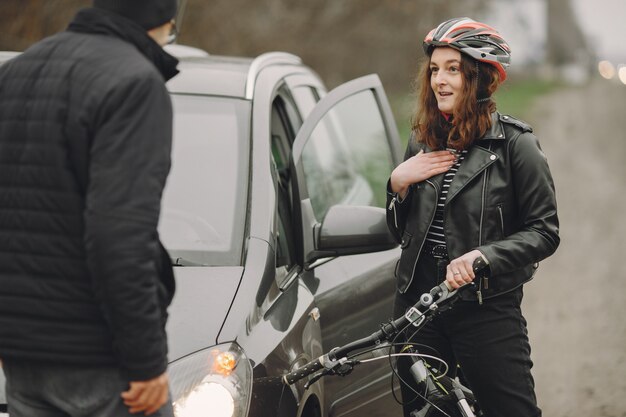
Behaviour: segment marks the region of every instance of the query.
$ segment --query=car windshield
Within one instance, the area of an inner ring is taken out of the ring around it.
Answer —
[[[199,265],[220,266],[241,265],[243,238],[245,224],[249,150],[249,121],[250,103],[244,100],[218,97],[173,95],[174,117],[174,132],[171,169],[164,192],[159,227],[161,238],[175,264],[192,266]]]

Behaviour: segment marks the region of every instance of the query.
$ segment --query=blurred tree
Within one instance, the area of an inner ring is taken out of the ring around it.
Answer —
[[[0,26],[2,30],[0,37],[0,49],[16,51],[24,50],[33,43],[45,37],[64,29],[67,25],[77,10],[90,4],[90,0],[0,0]]]
[[[561,66],[574,63],[585,65],[589,65],[593,57],[587,41],[577,20],[570,0],[546,0],[548,17],[547,22],[547,56],[550,63],[556,66]]]
[[[375,72],[380,75],[387,89],[406,91],[412,80],[418,59],[422,57],[421,40],[427,31],[444,19],[458,15],[472,15],[487,4],[488,0],[453,1],[445,2],[433,0],[313,0],[306,2],[283,0],[252,1],[248,0],[214,0],[208,5],[204,0],[189,0],[182,27],[181,42],[198,46],[212,53],[251,56],[270,50],[284,50],[301,56],[306,63],[317,69],[330,86],[366,73]]]
[[[188,0],[182,23],[180,42],[202,48],[214,54],[253,56],[272,50],[284,50],[301,56],[305,62],[317,70],[330,87],[357,76],[373,72],[379,73],[387,90],[406,92],[412,80],[418,60],[422,58],[421,40],[427,31],[443,20],[458,15],[474,15],[488,4],[489,0],[460,0],[444,2],[437,0],[312,0],[304,2],[293,0]],[[79,8],[90,5],[91,0],[0,0],[0,24],[3,29],[0,39],[0,50],[23,50],[39,39],[64,29],[73,15]]]

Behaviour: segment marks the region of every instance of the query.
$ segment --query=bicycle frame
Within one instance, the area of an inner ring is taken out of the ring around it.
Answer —
[[[409,358],[413,363],[409,370],[411,375],[416,383],[424,388],[424,394],[417,394],[427,403],[410,413],[412,417],[424,417],[436,411],[444,415],[449,415],[445,411],[440,409],[435,403],[435,399],[441,399],[448,395],[448,398],[442,401],[452,401],[456,406],[462,417],[476,417],[474,410],[468,401],[468,397],[473,405],[475,402],[473,393],[467,388],[455,380],[445,376],[446,371],[439,377],[433,374],[423,359],[423,355],[416,355]],[[438,379],[441,377],[446,378],[445,382],[449,385],[446,389]]]

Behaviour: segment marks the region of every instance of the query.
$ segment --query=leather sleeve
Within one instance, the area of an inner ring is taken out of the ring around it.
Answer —
[[[413,194],[412,186],[410,186],[404,199],[400,199],[399,195],[391,190],[390,178],[387,183],[386,192],[386,215],[388,228],[398,243],[401,243],[406,221],[409,211]],[[415,137],[415,133],[412,132],[408,142],[403,161],[405,161],[418,153],[418,144]]]
[[[87,263],[98,302],[112,334],[114,351],[126,376],[132,381],[146,380],[162,374],[167,366],[167,345],[159,273],[162,256],[157,230],[161,197],[170,166],[172,126],[172,109],[170,99],[161,79],[155,76],[134,77],[118,82],[107,95],[102,111],[103,117],[96,129],[91,148],[85,215],[85,242]]]
[[[540,147],[538,140],[532,133],[527,132],[518,135],[510,140],[508,152],[509,153],[511,174],[517,202],[517,213],[519,228],[504,239],[486,244],[477,248],[484,254],[489,261],[492,275],[496,275],[509,272],[538,262],[554,253],[560,243],[556,199],[554,185],[546,157]]]

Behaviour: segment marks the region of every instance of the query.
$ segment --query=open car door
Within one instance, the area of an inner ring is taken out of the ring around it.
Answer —
[[[338,87],[323,97],[304,122],[294,141],[292,152],[292,170],[296,177],[293,200],[296,219],[301,220],[302,244],[301,252],[305,266],[309,266],[319,258],[349,254],[350,250],[342,251],[336,242],[334,250],[325,250],[320,234],[327,214],[332,213],[337,221],[335,206],[366,206],[383,207],[385,196],[384,188],[391,169],[399,163],[400,147],[397,128],[379,76],[372,74],[348,82]],[[368,213],[352,213],[360,220],[359,214],[367,218]],[[362,253],[366,250],[358,250],[351,253]]]
[[[320,100],[303,123],[293,143],[291,164],[294,222],[294,229],[302,236],[297,240],[302,264],[313,276],[313,290],[320,317],[323,348],[327,350],[377,331],[379,324],[391,318],[395,287],[394,270],[400,251],[387,229],[385,213],[386,183],[391,171],[400,161],[400,146],[396,125],[380,80],[377,75],[368,75],[337,87]],[[330,416],[340,415],[345,417],[369,415],[371,409],[390,410],[397,409],[390,392],[391,368],[386,360],[364,365],[345,378],[323,378],[325,408]]]

